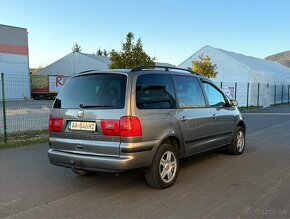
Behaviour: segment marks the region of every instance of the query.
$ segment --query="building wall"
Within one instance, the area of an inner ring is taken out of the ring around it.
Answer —
[[[15,99],[30,98],[30,89],[29,70],[28,35],[27,30],[24,28],[15,27],[3,25],[0,25],[0,72],[4,73],[5,91],[5,95],[7,99]],[[2,89],[1,84],[0,89]],[[0,99],[2,99],[1,95]]]

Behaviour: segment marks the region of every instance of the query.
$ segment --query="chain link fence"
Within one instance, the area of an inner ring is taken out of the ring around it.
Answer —
[[[33,75],[29,76],[25,76],[20,74],[5,74],[1,73],[0,82],[0,144],[8,141],[12,138],[21,138],[22,135],[29,132],[32,136],[44,130],[47,130],[49,113],[54,98],[68,78],[60,76],[37,76]],[[247,108],[252,107],[267,107],[274,104],[278,104],[289,103],[289,91],[290,85],[255,83],[242,83],[234,82],[230,83],[226,82],[216,82],[216,85],[222,89],[231,99],[236,99],[238,102],[238,106]]]

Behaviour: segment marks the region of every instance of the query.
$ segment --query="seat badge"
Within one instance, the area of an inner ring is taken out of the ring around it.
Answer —
[[[83,110],[79,110],[78,113],[78,117],[83,117],[84,115],[84,111]]]

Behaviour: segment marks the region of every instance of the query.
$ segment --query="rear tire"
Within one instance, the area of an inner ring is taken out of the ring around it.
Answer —
[[[230,144],[228,147],[228,152],[231,154],[235,155],[239,155],[243,153],[245,148],[245,132],[243,128],[239,126],[236,127],[238,128],[236,128]]]
[[[148,185],[155,188],[167,188],[173,185],[175,182],[177,178],[179,166],[179,156],[178,152],[175,147],[169,144],[162,144],[160,146],[155,154],[151,167],[149,169],[145,170],[145,178],[146,180]]]

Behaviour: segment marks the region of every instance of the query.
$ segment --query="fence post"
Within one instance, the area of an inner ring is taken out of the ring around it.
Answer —
[[[257,107],[259,107],[259,94],[260,88],[260,84],[258,82],[258,87],[257,100]]]
[[[237,100],[237,82],[235,82],[235,100]]]
[[[282,86],[282,93],[281,104],[283,104],[283,92],[284,88],[283,90],[283,84]]]
[[[4,143],[7,144],[7,129],[6,124],[7,126],[6,121],[6,115],[5,100],[5,95],[4,80],[4,73],[1,73],[2,90],[2,97],[3,111],[3,115],[4,131]]]
[[[275,83],[274,90],[274,106],[276,103],[276,85]]]
[[[247,110],[249,107],[249,83],[247,83]]]

